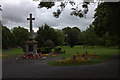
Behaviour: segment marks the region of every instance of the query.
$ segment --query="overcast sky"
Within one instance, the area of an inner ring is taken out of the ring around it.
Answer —
[[[28,18],[30,13],[32,13],[35,18],[35,20],[33,22],[33,28],[35,32],[38,30],[38,26],[39,27],[46,23],[47,24],[56,29],[61,29],[68,26],[73,27],[78,27],[82,30],[84,30],[91,24],[94,19],[93,18],[95,11],[94,11],[97,6],[96,4],[90,4],[89,7],[89,11],[86,17],[87,18],[80,18],[75,16],[71,16],[70,14],[71,10],[69,9],[71,9],[71,5],[67,5],[63,12],[62,13],[59,18],[55,18],[52,13],[58,9],[57,4],[59,4],[59,2],[57,2],[55,6],[50,9],[43,8],[41,9],[37,8],[38,6],[38,2],[35,2],[31,0],[3,0],[2,3],[2,21],[3,25],[8,27],[9,28],[17,27],[19,26],[24,27],[28,29],[29,29],[29,21],[27,21],[27,17]]]

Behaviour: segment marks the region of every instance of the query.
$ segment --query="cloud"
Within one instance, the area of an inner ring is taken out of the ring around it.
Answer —
[[[71,16],[70,13],[71,6],[70,5],[66,6],[66,7],[62,13],[59,18],[55,18],[52,13],[58,9],[57,5],[53,7],[51,8],[53,9],[49,9],[43,8],[41,9],[37,8],[38,3],[32,2],[33,1],[28,1],[24,2],[19,0],[15,0],[19,2],[8,2],[4,1],[2,5],[3,7],[2,6],[3,12],[3,25],[5,25],[10,28],[17,26],[21,26],[25,27],[29,29],[29,21],[27,21],[27,17],[29,17],[29,14],[32,13],[33,15],[34,18],[35,16],[35,21],[33,21],[33,25],[36,32],[38,28],[39,27],[46,23],[54,28],[59,29],[61,29],[68,26],[72,27],[76,26],[80,28],[81,30],[85,30],[89,25],[90,24],[91,24],[93,20],[94,10],[96,6],[95,4],[89,5],[89,11],[86,18],[80,18],[75,16]],[[59,4],[58,2],[57,4]]]

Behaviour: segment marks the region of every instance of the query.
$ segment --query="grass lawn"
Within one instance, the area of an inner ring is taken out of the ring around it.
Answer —
[[[20,56],[21,55],[25,53],[26,52],[22,52],[24,51],[20,48],[14,48],[14,49],[7,51],[3,51],[2,54],[3,55],[11,56],[16,55]]]
[[[119,51],[120,53],[120,49],[119,49],[116,47],[109,47],[109,48],[101,46],[94,46],[94,48],[89,47],[83,48],[83,46],[76,46],[72,48],[71,48],[67,46],[64,46],[61,48],[67,52],[64,54],[60,54],[56,56],[59,57],[65,57],[65,58],[73,56],[75,53],[79,53],[82,54],[86,52],[87,50],[88,54],[95,54],[95,53],[99,55],[100,56],[96,59],[94,59],[89,63],[56,63],[56,61],[48,62],[47,64],[58,66],[68,66],[83,65],[94,64],[102,62],[106,60],[111,59],[109,58],[113,55],[117,55],[120,54]],[[2,54],[3,55],[13,56],[16,55],[20,56],[25,53],[23,51],[21,48],[14,48],[14,49],[7,51],[3,51]]]
[[[64,54],[60,54],[56,56],[59,57],[65,57],[66,58],[72,56],[76,53],[78,52],[78,53],[82,54],[86,52],[87,50],[88,54],[95,54],[95,53],[99,55],[100,56],[96,59],[94,59],[89,63],[56,63],[56,61],[48,62],[47,64],[58,66],[70,66],[71,65],[72,66],[77,65],[81,65],[94,64],[102,62],[106,60],[111,59],[109,58],[113,55],[117,55],[120,54],[120,53],[118,53],[120,50],[120,49],[119,49],[116,47],[108,47],[110,48],[100,46],[96,46],[93,48],[89,47],[83,48],[83,46],[76,46],[72,48],[64,46],[61,48],[63,49],[67,52]]]

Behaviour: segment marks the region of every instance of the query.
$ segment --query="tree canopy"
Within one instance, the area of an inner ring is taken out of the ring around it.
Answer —
[[[96,12],[94,16],[95,20],[94,19],[93,24],[95,27],[95,31],[100,35],[107,33],[107,32],[111,34],[112,35],[116,35],[120,34],[119,31],[120,16],[119,13],[120,15],[120,10],[119,12],[120,8],[120,2],[106,2],[99,4],[96,10],[95,9]]]
[[[64,32],[65,36],[65,38],[66,44],[71,46],[72,47],[77,44],[79,43],[80,39],[80,29],[76,27],[71,28],[69,27],[65,27],[67,28],[63,28],[62,31]]]
[[[62,0],[60,4],[59,3],[57,11],[53,12],[53,16],[56,18],[59,18],[60,15],[66,6],[69,4],[73,6],[71,9],[70,15],[72,15],[77,16],[81,18],[86,17],[86,15],[88,11],[88,6],[89,2],[84,2],[86,1],[82,2],[83,4],[82,5],[78,3],[78,4],[71,0],[70,1],[68,0],[69,1],[63,0]],[[38,8],[43,8],[44,7],[48,9],[53,8],[51,7],[55,6],[55,2],[41,2],[38,4]],[[83,9],[77,8],[80,6],[82,6]]]
[[[119,34],[120,36],[120,30],[119,32],[120,28],[119,26],[120,24],[120,2],[105,2],[100,4],[99,4],[96,10],[96,12],[94,16],[95,20],[93,22],[94,27],[95,25],[95,29],[96,33],[100,36],[104,36],[102,35],[108,34],[109,36],[113,36],[113,38],[116,38],[114,36],[117,36],[116,40],[118,43],[120,47],[120,40],[119,42],[120,38]]]
[[[94,20],[92,24],[86,30],[82,32],[81,31],[79,28],[75,27],[72,28],[68,27],[64,28],[61,30],[57,30],[46,24],[41,26],[37,32],[37,36],[36,39],[38,43],[38,47],[47,46],[54,44],[55,46],[68,45],[72,47],[75,45],[80,44],[84,44],[93,46],[94,45],[101,45],[107,46],[119,44],[119,48],[120,46],[120,33],[119,29],[120,19],[120,2],[101,2],[98,6],[95,11]],[[29,34],[28,30],[24,28],[20,27],[15,27],[11,30],[5,26],[2,26],[2,45],[4,49],[15,46],[23,46],[25,41],[28,40]],[[76,3],[72,1],[65,1],[63,0],[58,7],[58,10],[55,12],[53,12],[53,16],[57,18],[59,18],[60,15],[66,6],[67,5],[69,4],[75,7],[73,8],[71,8],[70,16],[71,15],[72,15],[80,17],[80,18],[85,17],[88,11],[88,4],[91,4],[87,2],[83,2],[82,5],[76,5]],[[53,8],[51,7],[55,6],[55,2],[40,2],[39,6],[37,7],[41,8],[45,7],[48,9]],[[83,8],[82,10],[78,8],[78,6],[82,6]],[[46,44],[51,43],[48,45]]]
[[[19,27],[15,27],[11,30],[14,37],[14,42],[17,48],[19,45],[19,47],[23,47],[25,42],[26,41],[27,41],[29,37],[29,33],[28,30],[22,27],[18,26]]]
[[[12,34],[10,30],[8,30],[10,29],[5,26],[2,26],[2,47],[3,49],[7,49],[13,46],[14,44],[14,40],[13,42],[14,39]]]
[[[84,31],[82,32],[83,38],[83,44],[85,45],[89,45],[93,47],[95,45],[101,45],[100,42],[101,44],[100,39],[95,32],[94,27],[91,23],[88,28]]]
[[[43,43],[47,41],[48,40],[49,40],[53,41],[56,46],[59,45],[63,45],[64,41],[64,36],[63,32],[62,32],[58,30],[56,30],[52,28],[46,24],[44,26],[43,24],[40,28],[39,26],[39,30],[37,31],[37,35],[36,39],[38,43],[38,47],[41,47],[45,45]]]

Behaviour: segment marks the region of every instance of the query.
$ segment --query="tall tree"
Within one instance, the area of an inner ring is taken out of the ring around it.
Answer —
[[[70,28],[71,27],[67,27],[62,29],[65,35],[65,38],[66,44],[71,46],[72,47],[77,44],[79,43],[80,39],[80,29],[76,27]]]
[[[39,30],[37,32],[38,35],[37,35],[36,39],[38,43],[39,48],[40,47],[44,46],[43,43],[48,40],[49,40],[53,41],[56,46],[58,45],[62,45],[64,41],[63,42],[64,38],[63,36],[65,35],[59,30],[55,30],[46,24],[41,27],[39,27]]]
[[[59,30],[55,30],[57,38],[57,40],[58,44],[56,45],[62,46],[64,43],[64,36],[65,36],[63,32],[64,31]]]
[[[93,22],[94,27],[95,25],[95,30],[98,35],[101,36],[107,33],[111,36],[117,36],[119,37],[115,40],[118,42],[120,48],[120,38],[119,34],[120,36],[120,31],[118,30],[120,30],[119,26],[120,22],[120,14],[119,16],[120,12],[120,2],[105,2],[100,4],[99,4],[96,10],[96,12],[94,16],[95,20]]]
[[[14,42],[16,47],[23,47],[25,42],[26,41],[27,41],[29,37],[29,33],[28,30],[22,27],[18,26],[19,27],[15,27],[12,29],[12,33],[15,38]]]
[[[84,43],[83,41],[84,45],[89,45],[93,47],[94,45],[98,45],[100,43],[100,39],[96,34],[94,30],[94,26],[92,24],[89,26],[90,27],[86,29],[86,30],[82,32],[83,36],[83,39]]]
[[[2,26],[2,47],[3,49],[7,49],[13,47],[13,46],[14,40],[13,42],[14,38],[10,30],[10,29],[5,26]]]

